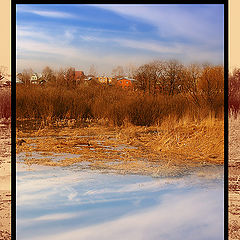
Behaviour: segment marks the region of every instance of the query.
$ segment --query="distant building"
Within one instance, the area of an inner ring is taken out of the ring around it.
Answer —
[[[34,73],[31,77],[30,79],[30,83],[34,84],[38,84],[41,77],[41,74]]]
[[[11,81],[7,79],[3,78],[0,80],[0,87],[11,86]]]
[[[9,86],[11,86],[11,75],[0,75],[0,87]]]
[[[91,76],[86,76],[84,79],[84,81],[89,81],[93,80],[93,77]]]
[[[101,77],[97,77],[97,79],[100,83],[111,84],[112,84],[112,77],[100,76]]]
[[[125,77],[121,77],[123,78],[118,78],[116,84],[116,86],[123,87],[121,88],[128,89],[133,89],[137,81],[137,80],[131,78]]]
[[[81,81],[83,78],[85,76],[83,71],[75,71],[75,73],[74,77],[76,81]]]
[[[21,73],[17,73],[16,76],[16,83],[22,84],[23,83],[21,79],[22,75]]]
[[[93,84],[91,83],[96,83],[96,78],[93,76],[85,76],[83,79],[83,83],[86,85]]]

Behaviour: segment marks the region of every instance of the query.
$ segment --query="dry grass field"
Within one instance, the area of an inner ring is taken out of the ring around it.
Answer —
[[[146,91],[140,87],[134,91],[126,90],[113,86],[98,84],[79,84],[74,87],[61,85],[56,83],[43,85],[26,84],[18,85],[16,93],[17,134],[18,141],[17,151],[28,153],[24,163],[60,166],[70,165],[79,162],[88,162],[89,167],[114,170],[124,172],[159,175],[163,174],[174,175],[181,174],[193,168],[210,164],[223,164],[223,151],[224,147],[223,132],[223,111],[224,107],[223,94],[223,67],[216,66],[203,69],[200,74],[198,83],[193,86],[189,84],[187,74],[181,83],[187,86],[180,91],[175,90],[171,95],[167,92]],[[63,154],[78,154],[68,159],[54,160],[56,153]],[[46,157],[37,158],[33,156],[37,152]],[[65,78],[66,83],[70,80]],[[52,159],[47,156],[53,155]]]
[[[129,124],[123,127],[110,126],[106,123],[91,123],[87,126],[83,127],[65,126],[67,127],[47,127],[30,131],[21,129],[17,129],[17,153],[25,152],[27,154],[24,161],[27,165],[36,164],[52,166],[67,166],[78,163],[88,163],[87,166],[93,169],[112,170],[122,173],[126,173],[149,174],[154,176],[167,175],[180,175],[196,168],[208,165],[223,165],[224,138],[223,121],[209,118],[199,122],[191,122],[186,119],[182,121],[175,121],[171,119],[165,120],[161,125],[146,127]],[[57,161],[56,154],[64,156],[61,160]],[[38,153],[43,157],[37,158],[33,156]],[[70,154],[76,154],[68,157],[66,156]]]

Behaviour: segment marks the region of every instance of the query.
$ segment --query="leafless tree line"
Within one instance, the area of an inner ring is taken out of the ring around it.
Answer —
[[[118,66],[113,68],[112,75],[115,78],[121,77],[127,75],[137,80],[135,85],[135,89],[145,94],[154,95],[161,94],[171,96],[181,94],[200,107],[202,98],[213,108],[216,107],[216,102],[221,105],[223,104],[224,88],[224,69],[222,65],[199,64],[194,64],[184,65],[180,62],[176,60],[160,61],[162,60],[156,60],[145,64],[137,68],[133,64],[126,67]],[[56,85],[71,88],[76,86],[76,81],[74,75],[76,70],[72,67],[55,71],[54,71],[48,66],[42,70],[42,77],[49,85],[56,86]],[[26,84],[30,83],[30,78],[34,71],[30,70],[24,70],[20,75],[22,82]],[[98,76],[95,66],[91,65],[89,69],[89,74],[94,77]]]

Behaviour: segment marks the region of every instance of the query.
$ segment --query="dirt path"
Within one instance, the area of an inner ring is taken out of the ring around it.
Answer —
[[[10,184],[11,176],[11,153],[10,126],[5,126],[7,125],[0,124],[0,239],[3,240],[7,240],[11,239],[11,192],[10,188],[11,182]]]
[[[230,117],[229,122],[229,239],[231,240],[235,240],[240,239],[240,116],[238,116],[237,120],[232,117]]]

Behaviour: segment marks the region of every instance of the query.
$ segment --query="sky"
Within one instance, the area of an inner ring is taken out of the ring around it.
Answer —
[[[1,37],[0,52],[0,70],[5,72],[3,73],[6,74],[10,74],[11,71],[10,60],[11,62],[10,58],[11,54],[10,47],[11,40],[10,42],[11,35],[10,28],[10,5],[11,1],[7,0],[1,0],[0,3],[1,14],[0,15]]]
[[[239,25],[239,17],[240,1],[238,0],[229,0],[229,70],[231,71],[235,68],[240,68],[240,49],[239,44],[240,40]]]
[[[76,4],[72,5],[38,4],[17,4],[17,72],[30,68],[37,72],[41,72],[46,65],[56,70],[60,68],[73,67],[77,70],[83,70],[87,75],[91,65],[95,66],[96,72],[100,74],[111,74],[113,68],[120,66],[126,67],[130,65],[136,67],[156,59],[161,60],[175,59],[187,64],[194,62],[202,63],[223,64],[224,32],[224,5],[188,4],[175,5],[153,4]]]

